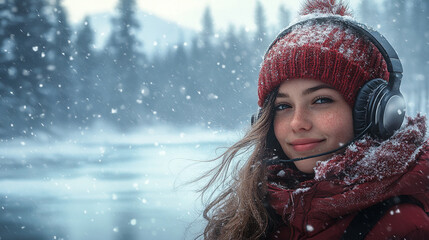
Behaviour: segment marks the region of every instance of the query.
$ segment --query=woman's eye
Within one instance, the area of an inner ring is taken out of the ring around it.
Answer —
[[[320,104],[331,103],[334,101],[330,98],[325,97],[321,97],[317,99],[316,99],[314,103],[316,104]]]
[[[291,108],[291,106],[287,104],[279,104],[275,106],[275,110],[278,111],[284,110],[290,108]]]

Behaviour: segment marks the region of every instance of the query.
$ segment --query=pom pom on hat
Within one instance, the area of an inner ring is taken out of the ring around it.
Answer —
[[[353,108],[358,90],[369,80],[376,78],[388,79],[389,75],[385,61],[382,55],[374,45],[368,40],[343,24],[331,22],[318,23],[314,21],[310,21],[302,25],[295,26],[287,35],[276,41],[266,55],[262,63],[258,83],[258,94],[259,98],[258,105],[262,107],[268,94],[276,88],[284,81],[298,78],[319,80],[332,86],[341,93],[348,104]],[[301,17],[308,19],[309,18],[328,15],[347,18],[351,16],[347,7],[342,1],[328,0],[307,0],[301,12]]]
[[[344,16],[349,15],[347,16],[351,16],[351,13],[349,13],[349,10],[347,5],[341,1],[337,2],[336,0],[306,0],[303,7],[300,12],[300,15],[305,15],[313,13],[330,14]]]

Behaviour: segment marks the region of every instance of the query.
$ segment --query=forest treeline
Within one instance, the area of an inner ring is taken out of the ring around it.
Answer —
[[[201,15],[201,31],[188,43],[179,42],[161,54],[149,54],[143,51],[144,40],[135,36],[147,23],[137,21],[136,0],[119,0],[115,14],[111,20],[111,32],[104,48],[94,48],[95,34],[89,16],[78,26],[71,26],[61,0],[4,0],[0,5],[0,97],[2,102],[0,106],[0,138],[22,135],[32,136],[39,131],[51,132],[53,128],[77,131],[84,131],[100,121],[122,130],[131,130],[135,127],[164,123],[180,126],[197,125],[204,127],[232,128],[249,123],[250,115],[257,110],[257,79],[260,63],[265,50],[277,33],[292,21],[287,5],[279,6],[278,25],[268,27],[263,5],[258,1],[254,11],[256,31],[250,32],[232,25],[226,30],[217,30],[209,6]],[[410,114],[420,111],[429,112],[429,83],[428,79],[429,63],[429,2],[424,0],[407,1],[403,0],[384,0],[381,7],[372,1],[363,0],[354,17],[384,33],[398,52],[404,66],[405,71],[402,89],[409,103],[408,110]]]

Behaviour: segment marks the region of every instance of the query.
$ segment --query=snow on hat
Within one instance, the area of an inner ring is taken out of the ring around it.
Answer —
[[[258,83],[258,94],[259,98],[258,105],[262,107],[267,96],[284,81],[298,78],[319,80],[332,86],[341,93],[348,104],[353,108],[358,90],[368,81],[375,78],[389,79],[389,73],[383,56],[373,44],[364,36],[360,35],[344,24],[333,22],[323,22],[309,21],[301,25],[295,25],[290,33],[279,39],[267,53],[261,65]],[[352,19],[347,7],[342,1],[330,0],[307,0],[300,13],[300,18],[298,22],[318,17],[334,16],[346,19]]]

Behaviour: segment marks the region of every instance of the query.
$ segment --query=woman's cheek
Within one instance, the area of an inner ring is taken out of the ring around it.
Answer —
[[[322,122],[328,126],[333,126],[331,127],[339,128],[345,125],[352,123],[352,120],[351,113],[349,114],[346,109],[343,111],[330,111],[320,115],[322,119],[319,121]]]
[[[328,127],[329,126],[337,126],[338,122],[339,123],[338,115],[335,111],[335,113],[331,112],[327,112],[327,113],[320,114],[319,117],[320,117],[319,122],[322,123]]]
[[[348,141],[352,139],[354,135],[353,124],[353,119],[352,114],[350,109],[342,109],[339,111],[335,111],[331,112],[321,115],[323,119],[319,119],[322,124],[321,128],[330,135],[337,138],[337,141],[341,142]]]

